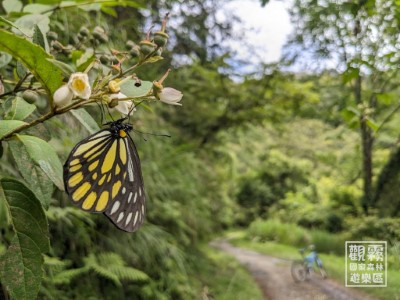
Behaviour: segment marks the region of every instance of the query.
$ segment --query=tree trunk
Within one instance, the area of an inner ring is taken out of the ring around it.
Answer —
[[[372,131],[369,127],[367,123],[367,114],[363,111],[360,117],[360,129],[362,149],[362,163],[363,185],[363,193],[362,206],[366,214],[368,214],[368,209],[372,202],[372,178],[373,174],[372,169],[372,159],[373,138]],[[360,74],[356,80],[355,89],[354,87],[355,99],[357,104],[362,104],[362,96],[361,92],[362,88],[362,79]]]

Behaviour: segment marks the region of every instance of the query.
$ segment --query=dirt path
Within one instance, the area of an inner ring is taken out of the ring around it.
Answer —
[[[291,276],[290,269],[291,261],[277,258],[257,253],[258,252],[235,247],[223,240],[218,240],[211,243],[212,246],[232,255],[241,263],[246,266],[261,288],[266,299],[271,300],[326,300],[330,299],[341,300],[375,300],[377,299],[351,288],[347,288],[330,279],[323,280],[315,277],[306,282],[299,283],[295,283]]]

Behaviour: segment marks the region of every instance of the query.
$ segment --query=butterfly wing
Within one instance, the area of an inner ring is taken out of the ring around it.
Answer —
[[[120,191],[112,205],[105,211],[105,215],[119,228],[126,231],[131,232],[135,231],[143,224],[145,215],[145,200],[146,200],[139,156],[134,143],[128,134],[127,137],[124,141],[125,150],[127,154],[127,175],[124,186]]]
[[[86,211],[97,213],[104,212],[118,228],[131,232],[139,228],[144,221],[145,201],[144,188],[138,153],[132,140],[126,131],[122,136],[115,137],[110,129],[104,129],[78,143],[71,152],[64,166],[64,178],[65,190],[74,204]]]

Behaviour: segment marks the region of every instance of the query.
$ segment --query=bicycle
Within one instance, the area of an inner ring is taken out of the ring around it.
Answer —
[[[295,282],[302,282],[310,278],[312,272],[314,272],[314,266],[313,268],[314,263],[317,265],[319,273],[323,279],[327,278],[327,274],[323,266],[321,259],[317,255],[316,251],[312,251],[310,255],[305,256],[305,248],[303,248],[298,250],[302,256],[302,260],[296,260],[292,262],[291,269],[291,273],[293,278]]]

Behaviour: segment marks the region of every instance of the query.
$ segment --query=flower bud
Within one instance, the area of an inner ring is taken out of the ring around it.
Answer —
[[[73,97],[73,93],[68,86],[69,85],[63,85],[63,86],[56,90],[56,91],[53,96],[54,103],[56,106],[57,107],[62,107],[67,105],[72,102],[71,101]]]
[[[39,94],[37,92],[30,90],[25,90],[22,95],[22,98],[27,102],[31,104],[35,103],[36,102],[39,100]]]
[[[108,41],[108,37],[104,30],[104,29],[99,26],[96,26],[93,31],[93,36],[98,42],[103,43],[107,42]]]
[[[153,39],[154,43],[159,47],[164,47],[166,44],[169,38],[169,35],[164,32],[160,31],[159,31],[155,33]]]
[[[161,56],[162,54],[162,48],[158,48],[157,51],[152,55],[155,56]]]
[[[163,85],[159,82],[155,81],[153,83],[153,93],[154,95],[158,95],[161,91],[163,89]]]
[[[129,50],[133,48],[133,47],[137,45],[131,40],[128,40],[125,45],[127,50]]]
[[[126,116],[129,114],[132,108],[133,104],[133,102],[128,100],[124,101],[117,101],[120,99],[128,98],[125,95],[119,92],[120,93],[111,94],[110,97],[112,99],[110,103],[109,104],[110,107],[114,107],[117,111]],[[115,106],[115,101],[118,104],[116,105]],[[137,109],[133,109],[134,112]]]
[[[59,42],[57,41],[53,41],[51,44],[54,50],[59,51],[63,50],[64,46]]]
[[[46,34],[49,41],[54,41],[58,39],[58,34],[56,32],[50,31]]]
[[[68,45],[66,46],[62,49],[62,52],[67,55],[70,54],[71,54],[72,50],[73,50],[73,46],[72,45]]]
[[[81,42],[85,40],[87,38],[79,33],[77,35],[78,40]]]
[[[111,57],[112,63],[116,65],[116,64],[120,64],[120,63],[119,59],[115,56],[113,56]]]
[[[114,107],[118,106],[119,103],[118,99],[113,99],[109,102],[108,106],[111,108],[115,108]]]
[[[140,42],[140,50],[145,56],[149,54],[155,50],[157,45],[147,40],[145,40]]]
[[[129,53],[130,53],[131,57],[134,58],[138,57],[140,54],[140,50],[139,46],[136,45],[133,47],[132,48]]]
[[[87,37],[89,34],[90,33],[88,28],[87,28],[83,26],[80,28],[79,34],[85,37]]]
[[[108,84],[109,90],[113,93],[119,93],[120,91],[120,85],[118,81],[116,80],[111,80]]]
[[[100,62],[103,64],[108,64],[110,60],[108,56],[106,55],[101,55],[100,58]]]

